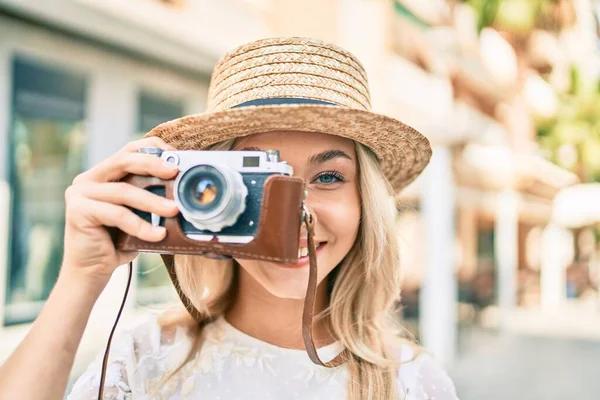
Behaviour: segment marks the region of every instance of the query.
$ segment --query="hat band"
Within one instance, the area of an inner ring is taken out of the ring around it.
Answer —
[[[251,106],[273,105],[290,104],[310,104],[329,105],[338,106],[338,104],[333,103],[320,100],[311,99],[303,98],[265,98],[261,99],[257,99],[248,101],[237,105],[230,108],[237,108]]]

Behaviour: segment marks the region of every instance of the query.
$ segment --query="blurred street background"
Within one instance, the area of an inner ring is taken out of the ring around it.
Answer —
[[[435,154],[425,174],[399,196],[398,236],[403,245],[404,290],[399,312],[407,328],[443,362],[456,384],[460,399],[529,400],[600,399],[600,158],[600,0],[0,0],[0,362],[7,358],[27,332],[53,286],[60,267],[64,221],[64,190],[76,175],[162,122],[203,111],[212,67],[225,52],[252,40],[274,36],[309,36],[338,44],[356,54],[367,69],[374,111],[400,119],[431,138]],[[133,325],[143,314],[159,311],[176,298],[159,258],[145,255],[138,257],[134,284],[120,329]],[[124,290],[127,272],[119,269],[97,303],[78,353],[72,381],[104,346]]]

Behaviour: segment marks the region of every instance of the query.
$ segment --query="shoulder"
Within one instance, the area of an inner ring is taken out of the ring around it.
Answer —
[[[193,344],[193,331],[190,325],[182,322],[170,321],[165,322],[162,316],[152,315],[147,315],[131,329],[123,332],[118,341],[114,350],[115,356],[117,356],[122,352],[133,352],[135,356],[132,360],[137,368],[141,367],[144,364],[161,364],[159,369],[167,369],[185,357]]]
[[[448,400],[455,400],[457,397],[454,384],[444,369],[431,353],[415,344],[407,344],[401,346],[399,356],[401,364],[398,371],[397,380],[397,385],[400,393],[410,398],[421,399]]]
[[[164,323],[161,316],[153,314],[148,314],[141,317],[129,328],[123,330],[116,335],[110,349],[109,361],[131,362],[138,366],[143,363],[149,358],[154,358],[160,355],[166,351],[175,348],[183,348],[191,346],[192,336],[190,327],[185,324],[172,322]]]
[[[110,350],[106,373],[105,392],[116,396],[145,393],[147,381],[155,379],[160,377],[183,361],[191,348],[193,342],[190,327],[185,324],[163,324],[158,316],[148,314],[135,324],[133,328],[125,330],[118,334],[112,344]],[[100,373],[104,351],[103,347],[96,358],[74,384],[72,391],[68,399],[82,399],[92,391],[97,390],[100,382]]]

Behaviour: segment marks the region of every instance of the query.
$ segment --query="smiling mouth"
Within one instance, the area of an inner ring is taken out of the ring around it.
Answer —
[[[282,268],[291,269],[295,269],[302,268],[310,264],[310,257],[308,257],[308,247],[299,247],[297,263],[291,264],[276,264]],[[324,249],[329,242],[316,242],[316,255],[323,251],[323,247]]]
[[[308,256],[308,247],[299,247],[298,252],[298,257],[300,260],[300,258]],[[316,242],[315,248],[318,250],[321,245],[327,243],[325,242],[318,242],[317,244]]]

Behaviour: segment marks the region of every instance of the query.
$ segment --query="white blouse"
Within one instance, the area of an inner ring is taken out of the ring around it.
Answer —
[[[346,399],[347,393],[348,367],[328,368],[314,365],[304,350],[281,348],[250,336],[236,329],[222,317],[207,325],[203,331],[205,341],[201,351],[166,383],[161,382],[162,378],[184,359],[192,345],[192,340],[185,327],[178,327],[169,335],[162,331],[154,315],[136,328],[121,335],[111,348],[111,354],[106,376],[104,398],[115,400],[159,400],[200,399],[223,400],[262,399]],[[401,350],[400,359],[405,362],[399,369],[397,381],[400,398],[407,400],[427,399],[444,400],[457,400],[454,386],[449,377],[430,355],[422,353],[412,361],[414,354],[411,346],[405,345]],[[97,399],[101,368],[102,354],[100,354],[75,383],[67,400],[86,400]],[[329,360],[339,353],[339,343],[334,343],[317,350],[323,360]]]

